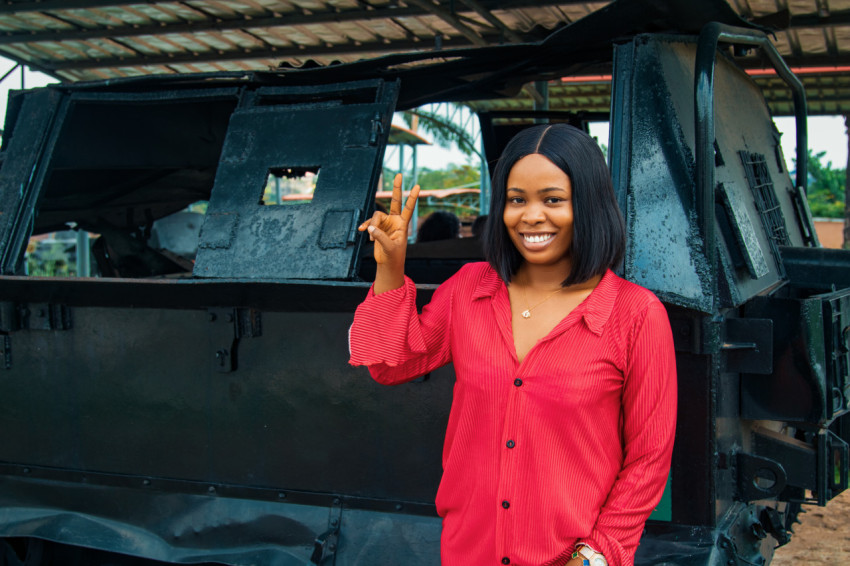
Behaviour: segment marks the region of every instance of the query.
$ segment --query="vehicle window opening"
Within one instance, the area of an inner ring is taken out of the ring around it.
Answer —
[[[269,169],[263,188],[259,205],[282,205],[303,204],[311,201],[314,195],[318,181],[320,167],[281,167]]]
[[[79,224],[73,221],[66,222],[67,229],[36,234],[30,237],[24,255],[23,274],[35,277],[183,277],[191,275],[198,246],[199,234],[208,203],[207,201],[197,201],[178,211],[132,229],[125,229],[99,222],[96,227]]]

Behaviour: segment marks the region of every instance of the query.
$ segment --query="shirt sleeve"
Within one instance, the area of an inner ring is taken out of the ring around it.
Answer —
[[[675,353],[668,315],[661,302],[654,302],[648,308],[642,322],[636,325],[629,351],[622,396],[624,457],[623,465],[600,513],[590,537],[578,541],[604,554],[611,566],[631,566],[646,521],[660,500],[666,485],[671,461],[675,431],[677,396]]]
[[[376,295],[371,288],[365,301],[356,308],[354,321],[349,331],[350,364],[355,366],[366,365],[375,381],[389,385],[407,382],[425,374],[451,361],[450,336],[451,304],[455,278],[449,279],[435,291],[432,301],[424,308],[421,315],[416,311],[416,289],[412,280],[405,276],[403,287]]]

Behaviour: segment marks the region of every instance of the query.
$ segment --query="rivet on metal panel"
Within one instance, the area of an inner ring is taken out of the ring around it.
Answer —
[[[229,352],[224,349],[220,349],[215,352],[216,363],[220,368],[224,368],[228,362]]]

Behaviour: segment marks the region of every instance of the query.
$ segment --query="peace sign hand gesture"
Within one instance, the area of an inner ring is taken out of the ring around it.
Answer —
[[[376,294],[401,287],[403,283],[404,265],[406,253],[408,226],[417,202],[420,187],[416,184],[412,189],[402,210],[402,174],[397,174],[394,179],[393,186],[393,192],[389,214],[377,210],[371,219],[364,222],[358,227],[358,231],[368,231],[371,240],[375,242],[374,249],[374,255],[377,265],[377,270],[374,288]]]

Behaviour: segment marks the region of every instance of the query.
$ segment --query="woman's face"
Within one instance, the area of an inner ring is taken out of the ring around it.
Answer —
[[[506,201],[503,216],[504,224],[513,243],[525,260],[529,264],[552,265],[568,259],[573,233],[572,183],[566,173],[547,158],[539,154],[530,154],[517,161],[509,172],[506,189]]]

